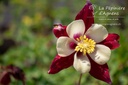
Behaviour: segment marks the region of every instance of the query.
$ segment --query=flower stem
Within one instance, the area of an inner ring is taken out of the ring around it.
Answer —
[[[80,85],[82,76],[82,74],[80,74],[79,81],[77,85]]]

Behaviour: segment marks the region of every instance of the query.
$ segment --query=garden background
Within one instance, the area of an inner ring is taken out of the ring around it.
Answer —
[[[75,17],[79,11],[83,8],[86,2],[85,0],[0,0],[0,66],[6,66],[12,64],[19,67],[20,68],[24,71],[25,75],[26,85],[76,85],[78,81],[79,77],[79,73],[72,67],[53,75],[46,73],[49,69],[51,63],[56,54],[56,39],[52,32],[53,25],[56,23],[62,23],[65,25],[67,25],[75,19]],[[101,24],[107,24],[105,25],[104,25],[110,33],[114,32],[120,35],[120,47],[117,49],[112,51],[111,59],[108,63],[109,68],[112,81],[112,85],[128,85],[128,30],[128,1],[126,0],[99,0],[91,0],[92,3],[95,11],[94,13],[95,17],[95,22]],[[81,85],[107,85],[107,84],[94,78],[88,74],[84,74],[82,78]],[[125,10],[104,10],[102,11],[108,12],[118,12],[119,14],[120,15],[108,16],[102,15],[104,16],[102,16],[96,13],[101,11],[98,7],[104,7],[106,6],[125,7]],[[14,79],[15,78],[11,77],[12,81],[11,81],[10,85],[22,85],[22,82]],[[112,25],[112,23],[117,23],[116,25]],[[103,17],[105,20],[101,20]],[[107,19],[113,19],[111,20],[106,20]]]

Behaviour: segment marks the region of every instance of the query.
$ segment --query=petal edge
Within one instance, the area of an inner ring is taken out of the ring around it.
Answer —
[[[69,37],[74,39],[74,36],[78,34],[81,35],[83,35],[85,31],[85,26],[83,20],[76,20],[72,22],[67,26],[67,27],[66,31]]]
[[[105,27],[99,24],[93,24],[87,31],[85,34],[88,36],[90,36],[88,37],[92,39],[97,43],[98,43],[104,40],[104,38],[105,40],[108,35],[108,32]]]
[[[73,41],[71,38],[67,37],[62,37],[58,38],[57,42],[57,46],[56,46],[58,54],[59,55],[62,57],[65,57],[73,53],[74,51],[74,49],[70,48],[70,42],[74,42]]]
[[[97,44],[95,48],[95,51],[93,53],[89,54],[92,59],[93,60],[100,65],[102,65],[106,63],[108,63],[106,62],[110,59],[111,51],[107,46],[103,45]]]
[[[89,72],[91,67],[90,64],[90,62],[87,56],[83,56],[82,54],[79,56],[77,56],[77,53],[75,53],[74,58],[73,66],[78,72],[83,73]]]

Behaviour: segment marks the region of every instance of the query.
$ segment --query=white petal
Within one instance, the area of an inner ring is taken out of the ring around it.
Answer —
[[[96,42],[98,43],[99,42],[103,41],[108,35],[108,33],[105,27],[101,25],[97,24],[93,24],[87,31],[88,32],[84,33]]]
[[[67,26],[67,27],[66,31],[70,38],[74,38],[75,35],[83,35],[85,31],[85,26],[83,20],[76,20],[72,22]]]
[[[89,54],[92,59],[97,63],[101,65],[105,64],[105,62],[106,64],[109,59],[110,59],[111,51],[107,46],[103,45],[101,45],[97,44],[95,48],[95,51],[93,53]]]
[[[73,65],[76,70],[81,73],[85,73],[90,71],[91,67],[89,59],[88,60],[87,56],[80,55],[82,56],[77,56],[77,53],[75,53],[74,57],[74,61]]]
[[[58,37],[57,44],[57,48],[56,46],[58,54],[59,55],[62,57],[65,57],[73,53],[74,51],[74,49],[72,49],[68,46],[70,46],[69,43],[74,41],[70,38],[68,37],[60,37],[59,39]]]

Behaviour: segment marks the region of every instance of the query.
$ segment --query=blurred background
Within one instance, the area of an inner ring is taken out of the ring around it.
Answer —
[[[86,0],[0,0],[0,65],[2,66],[6,66],[12,64],[19,67],[24,71],[26,79],[26,85],[76,85],[78,81],[79,77],[79,73],[72,67],[69,68],[58,73],[53,75],[47,74],[47,72],[52,61],[56,54],[56,39],[53,34],[52,32],[53,24],[57,23],[61,23],[65,25],[67,25],[72,21],[74,20],[78,12],[82,9],[86,2]],[[96,13],[95,16],[95,22],[98,23],[103,24],[107,28],[110,33],[114,32],[120,35],[120,47],[117,49],[112,51],[111,59],[108,63],[109,69],[110,69],[110,73],[113,83],[112,85],[128,85],[128,50],[128,23],[128,1],[126,0],[112,0],[114,1],[108,0],[104,0],[99,2],[99,0],[91,0],[92,3],[94,7],[95,12],[100,12],[99,7],[98,9],[99,6],[103,7],[108,6],[125,7],[125,10],[112,10],[119,13],[119,15],[113,16],[102,16]],[[94,78],[88,74],[84,74],[82,78],[81,85],[107,85],[107,84]],[[10,85],[22,85],[21,81],[18,81],[11,77],[12,81]],[[115,19],[113,20],[101,20],[102,18],[107,19]],[[103,10],[106,12],[110,12],[110,10]],[[112,25],[111,23],[117,23],[116,25]]]

